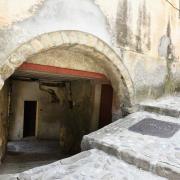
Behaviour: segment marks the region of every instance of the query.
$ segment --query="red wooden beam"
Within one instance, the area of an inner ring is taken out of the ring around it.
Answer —
[[[70,69],[57,67],[47,65],[43,65],[30,63],[23,63],[19,68],[19,70],[29,71],[44,72],[48,73],[64,75],[65,76],[67,75],[79,77],[83,78],[94,79],[107,80],[106,76],[104,74],[92,72],[85,71],[79,70]]]

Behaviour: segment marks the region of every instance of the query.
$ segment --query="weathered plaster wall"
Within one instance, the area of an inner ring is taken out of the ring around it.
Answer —
[[[132,0],[113,0],[111,1],[97,0],[95,1],[103,12],[109,25],[109,29],[113,42],[113,46],[119,54],[124,63],[128,69],[134,83],[136,100],[140,100],[146,98],[158,97],[166,92],[171,93],[166,89],[170,86],[179,86],[176,81],[180,78],[178,74],[179,61],[180,35],[180,25],[179,12],[173,8],[164,0],[155,1],[157,0],[140,0],[136,1]],[[169,50],[168,45],[169,47],[174,61],[176,61],[172,69],[171,63],[167,63],[168,52]],[[178,9],[179,6],[179,0],[171,0],[170,2],[174,4]],[[175,75],[175,79],[174,83],[169,81],[173,81],[173,75]],[[169,88],[173,90],[173,87]]]
[[[11,24],[18,21],[21,21],[31,16],[36,12],[38,8],[41,4],[44,1],[42,0],[23,0],[23,2],[22,4],[22,0],[1,0],[0,3],[0,25],[1,27],[13,25]]]
[[[30,63],[59,67],[64,68],[76,69],[80,70],[85,71],[100,73],[105,74],[108,79],[103,83],[112,83],[112,85],[114,89],[114,100],[115,98],[113,109],[113,120],[118,119],[118,117],[122,117],[123,110],[126,110],[122,108],[127,106],[129,106],[128,90],[127,90],[125,85],[121,80],[121,73],[118,72],[114,70],[109,69],[107,69],[111,67],[107,64],[108,68],[105,67],[105,63],[101,60],[99,55],[97,55],[94,50],[92,58],[90,55],[81,53],[80,49],[75,49],[67,47],[67,51],[66,48],[58,49],[60,48],[54,48],[44,52],[37,54],[34,55],[27,59],[27,62]],[[114,72],[117,76],[117,81],[114,77],[113,74]],[[97,82],[97,83],[100,87],[101,82]],[[121,90],[120,89],[119,91],[117,86],[120,86]],[[96,98],[97,98],[97,100],[100,95],[98,94]]]
[[[67,46],[67,51],[65,48],[59,49],[54,48],[44,52],[36,54],[27,59],[28,64],[29,63],[45,65],[71,69],[77,69],[79,70],[93,72],[105,74],[105,69],[104,71],[103,66],[100,61],[99,63],[94,61],[90,56],[86,56],[79,51],[71,51]]]
[[[114,0],[110,1],[106,0],[96,0],[95,2],[99,7],[101,9],[107,20],[112,37],[114,37],[114,44],[115,48],[123,47],[124,49],[141,53],[154,57],[159,57],[158,50],[159,44],[160,46],[160,41],[163,36],[167,36],[167,29],[170,25],[170,32],[173,44],[175,46],[177,57],[180,53],[178,52],[179,44],[179,40],[178,35],[180,35],[179,28],[180,23],[179,16],[179,12],[173,8],[164,0],[158,0],[160,1],[153,0],[149,1],[149,0]],[[178,8],[179,6],[179,0],[171,0],[170,2]]]
[[[12,140],[18,140],[22,138],[23,138],[23,134],[24,112],[24,101],[37,101],[38,105],[37,106],[37,118],[36,129],[37,127],[36,135],[38,138],[47,139],[59,139],[59,134],[60,122],[62,118],[62,114],[63,108],[62,110],[61,104],[51,103],[51,96],[47,93],[39,89],[39,83],[34,82],[16,81],[12,81],[11,105],[11,113],[10,122],[9,139]],[[53,89],[57,91],[57,88],[51,88]]]
[[[78,30],[91,33],[99,37],[105,41],[110,43],[110,37],[108,32],[106,28],[106,22],[105,18],[97,6],[90,0],[76,0],[76,2],[73,0],[46,0],[41,4],[43,5],[39,4],[39,10],[35,14],[35,15],[28,18],[24,18],[24,20],[19,21],[18,16],[16,22],[6,28],[2,28],[0,32],[0,37],[1,35],[0,42],[1,46],[0,51],[0,63],[14,50],[21,44],[39,35],[44,33],[62,30]],[[27,1],[15,1],[20,5],[18,9],[22,8],[22,13],[26,15],[30,13],[28,11],[23,12],[24,7],[23,5]],[[7,1],[6,5],[12,9],[14,3],[11,5],[10,1]],[[28,6],[33,6],[30,2]]]
[[[136,1],[132,0],[78,0],[56,0],[52,1],[48,0],[40,1],[36,1],[30,0],[27,4],[26,1],[21,2],[17,0],[15,1],[9,0],[5,1],[0,5],[2,9],[9,8],[9,13],[2,12],[1,19],[9,14],[8,23],[6,23],[3,19],[1,23],[0,42],[1,46],[0,51],[0,63],[2,64],[13,51],[23,43],[41,34],[59,30],[77,30],[90,33],[98,37],[106,42],[117,52],[127,69],[133,80],[136,100],[138,101],[144,98],[148,98],[157,97],[163,93],[167,92],[166,88],[172,84],[168,82],[173,80],[173,74],[172,72],[171,63],[167,63],[167,56],[169,49],[170,51],[169,55],[173,55],[173,60],[177,61],[174,65],[178,72],[179,63],[180,31],[179,32],[180,22],[178,16],[178,12],[174,9],[164,0],[155,1],[157,0],[140,0]],[[179,0],[170,0],[177,8],[178,6]],[[17,9],[13,14],[13,4],[20,4]],[[177,72],[174,79],[180,78],[179,77]],[[177,80],[175,80],[174,83],[177,88],[180,84],[176,85]],[[161,68],[161,73],[156,73],[160,70]],[[35,9],[32,11],[28,9]]]
[[[8,83],[6,83],[3,88],[0,92],[0,164],[1,162],[1,161],[5,153],[7,140],[8,123],[8,101],[9,103],[8,98],[8,90],[9,88]]]
[[[109,22],[114,39],[114,43],[117,48],[120,52],[121,56],[131,75],[135,86],[136,96],[138,99],[142,99],[146,97],[157,97],[168,91],[169,86],[173,86],[178,87],[177,80],[180,79],[178,75],[179,59],[178,61],[179,54],[180,30],[180,21],[178,17],[178,12],[173,9],[167,2],[163,0],[159,1],[146,1],[142,0],[138,1],[123,0],[119,1],[118,0],[114,0],[111,5],[106,2],[102,8],[104,13],[108,15]],[[173,59],[176,61],[173,67],[167,63],[167,59],[168,45],[172,44],[172,49]],[[118,7],[117,11],[113,11],[107,12],[112,9],[107,6],[116,6]],[[171,1],[177,8],[179,5],[179,1]],[[100,4],[103,2],[97,0]],[[174,83],[168,81],[173,81],[175,79]],[[172,70],[173,72],[172,76],[171,74]],[[169,88],[173,90],[173,87]],[[175,76],[173,79],[174,74]]]
[[[66,145],[78,148],[80,142],[83,135],[91,131],[91,129],[96,129],[98,128],[91,122],[92,118],[97,125],[98,121],[99,106],[97,104],[95,113],[94,100],[94,85],[88,80],[71,81],[72,98],[70,93],[70,89],[66,87],[45,87],[46,89],[49,88],[54,89],[56,93],[60,100],[60,103],[51,103],[51,96],[47,93],[43,91],[39,90],[39,82],[29,82],[13,80],[12,83],[11,106],[10,128],[9,133],[9,139],[13,140],[17,140],[23,138],[23,131],[24,109],[24,101],[37,101],[38,105],[37,110],[36,137],[42,139],[59,139],[60,135],[60,142],[62,145],[65,141]],[[68,133],[67,136],[63,136],[64,129],[68,129]],[[71,99],[74,107],[70,109],[70,103]]]
[[[84,81],[81,80],[77,81],[72,81],[71,85],[72,93],[72,98],[74,105],[71,109],[67,103],[64,113],[65,118],[64,119],[62,123],[62,125],[60,129],[60,144],[62,149],[67,153],[72,153],[80,151],[80,145],[83,135],[87,134],[91,131],[92,125],[91,120],[93,117],[93,104],[94,106],[93,100],[94,102],[93,93],[93,87],[89,81]],[[96,118],[96,124],[97,122],[98,118],[97,120]]]

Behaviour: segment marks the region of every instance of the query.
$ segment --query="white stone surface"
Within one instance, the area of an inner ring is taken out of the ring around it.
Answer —
[[[9,180],[17,177],[21,180],[52,180],[56,179],[71,180],[161,180],[165,179],[136,168],[120,160],[113,156],[107,154],[99,150],[95,150],[86,151],[72,157],[44,166],[27,171],[16,175],[8,176],[0,176],[0,180]]]
[[[173,96],[174,95],[162,97],[158,99],[154,100],[145,101],[140,103],[140,105],[144,106],[148,106],[160,108],[164,109],[175,110],[180,111],[180,94],[176,94]]]
[[[30,17],[21,22],[15,23],[11,25],[12,26],[7,29],[0,31],[1,36],[0,41],[1,46],[0,57],[0,64],[3,64],[3,61],[6,60],[7,56],[11,54],[14,50],[22,44],[35,37],[41,34],[57,31],[64,30],[76,30],[89,33],[94,35],[98,37],[106,42],[111,45],[111,39],[110,34],[107,29],[107,24],[106,19],[99,7],[90,0],[52,0],[45,0],[40,7],[38,11],[35,16]],[[27,14],[24,12],[25,16]]]
[[[163,116],[146,112],[138,112],[132,114],[109,125],[104,128],[99,130],[84,137],[82,143],[82,149],[85,150],[93,148],[97,148],[102,150],[108,153],[110,153],[124,160],[129,163],[137,166],[146,170],[156,173],[174,180],[180,178],[180,130],[176,133],[170,138],[161,138],[153,136],[139,134],[128,130],[129,127],[135,124],[145,118],[151,118],[159,120],[168,122],[172,122],[180,124],[179,119],[166,116]],[[159,171],[160,168],[163,172]]]

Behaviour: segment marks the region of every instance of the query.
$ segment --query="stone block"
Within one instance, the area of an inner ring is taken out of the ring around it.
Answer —
[[[59,45],[63,44],[63,40],[61,35],[60,32],[53,32],[55,33],[50,33],[49,35],[51,39],[54,46],[61,46]]]
[[[64,32],[61,32],[60,34],[63,41],[63,44],[69,44],[70,42],[68,34]]]
[[[42,35],[41,35],[39,39],[41,43],[43,46],[43,48],[47,50],[53,47],[54,45],[52,40],[48,34],[44,34]]]
[[[25,44],[24,44],[17,49],[16,53],[20,56],[20,55],[23,56],[22,61],[21,59],[22,62],[27,59],[27,58],[35,53],[36,53],[36,52],[30,43],[29,42]]]
[[[25,60],[24,56],[22,55],[24,54],[18,53],[15,53],[11,54],[11,55],[8,59],[9,63],[10,63],[15,67],[17,67],[21,65]]]
[[[11,65],[9,64],[11,63],[7,63],[1,66],[3,67],[0,67],[0,74],[2,79],[5,80],[10,76],[12,75],[14,71],[14,67]]]
[[[36,39],[33,39],[30,43],[34,49],[34,52],[37,53],[43,50],[44,49],[43,44],[41,44],[40,40]]]

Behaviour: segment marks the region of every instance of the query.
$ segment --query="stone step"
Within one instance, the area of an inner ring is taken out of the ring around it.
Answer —
[[[16,175],[10,176],[11,175],[5,176],[0,176],[0,180],[11,180],[15,179],[24,180],[53,180],[58,179],[67,180],[82,180],[80,179],[89,180],[123,180],[125,179],[130,180],[134,179],[143,180],[162,180],[166,179],[148,172],[144,171],[126,163],[121,160],[102,151],[95,149],[91,149],[93,150],[85,151],[69,158],[61,160],[57,162],[44,166],[36,168],[30,170]]]
[[[165,116],[159,115],[154,113],[144,112],[136,112],[105,127],[97,131],[83,137],[82,144],[82,150],[87,150],[96,148],[114,156],[126,162],[144,170],[149,171],[157,175],[167,178],[171,180],[180,180],[180,130],[179,132],[180,125],[180,121],[176,118]],[[146,123],[143,125],[144,121]]]
[[[157,113],[163,115],[179,118],[180,116],[180,95],[175,95],[177,96],[169,96],[160,98],[156,100],[152,100],[144,102],[141,102],[138,106],[138,110],[141,111],[145,111]]]

